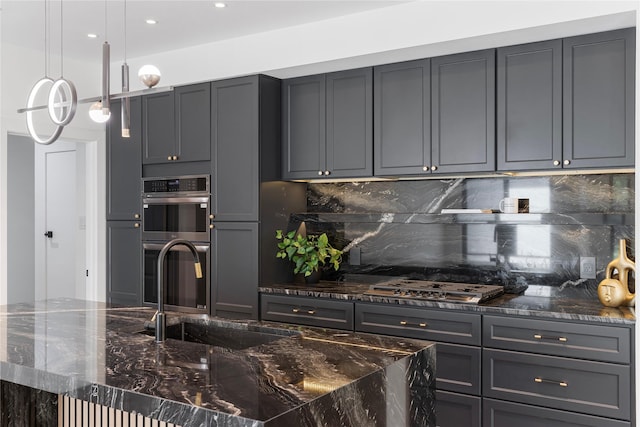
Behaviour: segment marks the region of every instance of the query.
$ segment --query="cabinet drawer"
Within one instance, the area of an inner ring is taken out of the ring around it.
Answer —
[[[481,323],[479,315],[443,311],[428,309],[356,303],[356,330],[359,331],[444,342],[460,344],[480,345],[481,335],[480,327]]]
[[[261,295],[261,319],[264,320],[300,324],[312,326],[342,329],[353,330],[353,303],[344,301],[324,300],[314,298],[285,296],[265,295]]]
[[[481,427],[481,398],[474,396],[470,396],[438,390],[436,392],[436,427]]]
[[[630,352],[631,328],[580,324],[551,321],[524,319],[508,317],[484,316],[483,337],[483,345],[487,347],[530,352],[620,363],[630,363]]]
[[[551,409],[537,407],[521,404],[492,400],[494,399],[483,399],[483,427],[538,427],[542,426],[547,427],[630,427],[630,422],[615,420]]]
[[[483,349],[483,396],[602,416],[626,420],[630,419],[630,397],[631,390],[630,381],[631,371],[629,366],[620,365],[506,351]]]
[[[444,390],[479,395],[481,392],[481,352],[480,348],[453,344],[437,343],[436,348],[436,359],[437,363],[436,378],[436,382],[438,390]]]

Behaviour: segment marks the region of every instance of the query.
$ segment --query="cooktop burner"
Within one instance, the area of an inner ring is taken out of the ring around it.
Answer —
[[[372,285],[364,293],[368,295],[383,296],[395,298],[401,298],[448,302],[455,302],[477,304],[498,296],[503,294],[504,290],[503,286],[493,285],[471,284],[402,279],[398,279]]]

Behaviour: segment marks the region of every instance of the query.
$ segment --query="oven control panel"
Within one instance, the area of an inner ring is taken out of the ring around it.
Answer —
[[[180,193],[209,192],[209,177],[205,175],[206,176],[191,176],[177,177],[155,178],[143,178],[143,191],[145,194],[170,193]]]

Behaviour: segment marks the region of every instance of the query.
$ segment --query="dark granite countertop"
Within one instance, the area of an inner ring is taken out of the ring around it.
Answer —
[[[168,313],[169,326],[184,322],[207,327],[218,326],[246,338],[240,345],[227,348],[171,339],[157,345],[152,336],[140,333],[155,310],[148,308],[113,308],[101,303],[73,300],[53,300],[30,305],[0,306],[0,380],[61,394],[184,426],[214,425],[218,426],[337,425],[386,425],[386,417],[407,418],[407,425],[434,425],[435,347],[426,341],[396,338],[259,322],[231,322],[213,318]],[[386,398],[392,386],[402,388],[405,401]],[[246,331],[259,331],[262,338],[255,341]]]
[[[290,284],[263,286],[259,289],[260,293],[306,296],[341,300],[391,304],[493,314],[512,315],[557,319],[573,320],[598,323],[624,324],[635,325],[635,312],[634,307],[609,308],[602,305],[599,301],[596,293],[585,289],[561,289],[548,286],[531,286],[522,294],[506,294],[480,304],[451,303],[375,296],[363,294],[369,287],[370,283],[348,282],[322,282],[315,285],[309,286]]]

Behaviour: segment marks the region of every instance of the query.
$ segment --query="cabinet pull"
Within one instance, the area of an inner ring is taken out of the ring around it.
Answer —
[[[562,342],[566,342],[569,340],[565,337],[559,336],[544,336],[540,334],[534,334],[534,338],[540,340],[552,340]]]
[[[563,163],[565,165],[570,165],[571,163],[571,161],[567,159],[565,159]]]
[[[292,311],[294,313],[298,313],[300,311],[299,308],[293,308]]]
[[[135,215],[134,213],[134,219],[139,219],[140,217],[140,215],[136,213]]]
[[[171,161],[172,160],[172,156],[167,156],[167,160]]]
[[[322,176],[323,175],[323,171],[319,170],[318,173],[319,176]]]
[[[564,381],[560,381],[544,379],[540,377],[535,377],[534,380],[537,383],[545,383],[554,384],[558,385],[562,387],[568,387],[568,383]]]
[[[423,166],[422,170],[426,172],[429,171],[429,166]]]
[[[433,165],[432,167],[431,165],[431,170],[434,171],[435,171],[439,168],[437,166]]]
[[[405,326],[416,326],[424,328],[427,327],[427,324],[423,322],[422,322],[415,324],[410,323],[406,321],[402,320],[401,322],[400,320],[400,325]]]
[[[315,314],[315,310],[309,310],[306,312],[310,315],[314,315]]]
[[[140,226],[140,224],[136,222],[135,224],[134,222],[134,228],[139,228]]]

